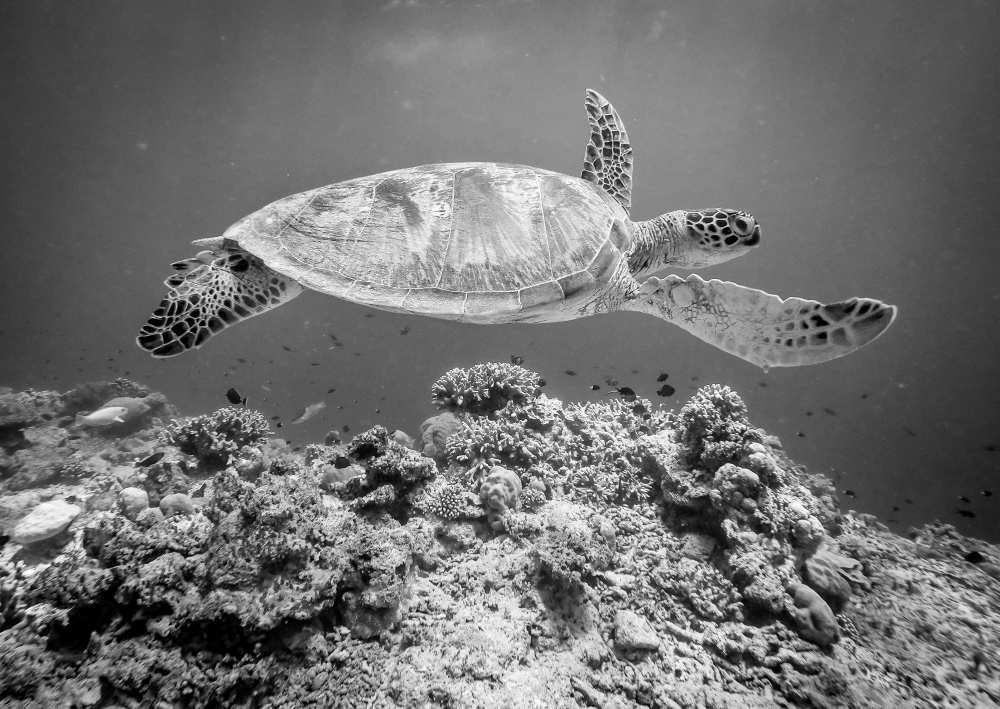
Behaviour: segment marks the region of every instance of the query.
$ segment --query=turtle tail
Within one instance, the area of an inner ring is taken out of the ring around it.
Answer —
[[[200,253],[196,256],[171,264],[176,272],[164,281],[169,291],[141,328],[136,341],[140,348],[159,358],[171,357],[201,346],[207,340],[224,329],[241,321],[272,309],[294,298],[302,292],[302,285],[273,271],[256,258],[245,252],[227,247]]]

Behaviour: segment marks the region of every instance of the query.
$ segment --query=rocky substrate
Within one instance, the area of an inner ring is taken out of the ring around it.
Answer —
[[[263,414],[239,406],[182,419],[163,396],[127,380],[87,384],[69,392],[33,391],[0,393],[0,707],[861,707],[974,707],[1000,704],[1000,549],[935,523],[900,537],[868,515],[841,510],[830,481],[799,468],[783,454],[779,440],[752,426],[741,398],[725,386],[704,386],[677,412],[662,411],[640,397],[573,405],[543,395],[537,374],[513,365],[488,363],[446,373],[431,390],[439,413],[425,421],[417,438],[375,427],[342,444],[337,435],[298,451],[272,436]],[[76,415],[110,405],[126,407],[125,419],[94,429]]]

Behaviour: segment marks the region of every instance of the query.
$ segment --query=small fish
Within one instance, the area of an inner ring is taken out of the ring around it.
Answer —
[[[898,506],[893,506],[892,509],[893,512],[897,512],[900,511],[901,508]]]
[[[539,379],[538,385],[540,386],[538,387],[544,387],[547,385],[547,381],[544,379]]]
[[[960,509],[956,509],[955,512],[959,515],[966,518],[975,518],[976,516],[974,512],[970,510]]]
[[[321,401],[307,405],[290,423],[293,424],[298,424],[307,421],[315,416],[325,408],[326,408],[326,403]]]
[[[905,433],[912,437],[917,437],[918,434],[912,429],[906,426],[903,426],[902,429]]]
[[[614,377],[608,376],[604,378],[605,384],[610,387],[617,387],[619,382]]]
[[[344,433],[346,433],[350,431],[350,426],[345,424],[345,425],[342,426],[341,429]]]
[[[408,326],[404,326],[400,331],[400,335],[407,335],[410,331],[410,327]]]
[[[829,415],[837,415],[837,412],[831,408],[827,407],[823,408],[824,413],[828,414]]]
[[[958,496],[957,500],[958,499],[961,503],[962,502],[970,505],[971,501],[968,497],[964,496]]]
[[[673,395],[677,391],[674,387],[668,384],[663,384],[656,392],[658,396],[664,397],[668,397]]]
[[[800,431],[799,430],[796,434],[796,436],[802,438],[806,437],[806,435],[804,432]]]
[[[247,361],[245,358],[239,357],[238,356],[237,361],[244,364],[248,362]]]
[[[758,383],[760,387],[764,388],[768,387],[768,383],[763,381],[761,381]]]
[[[286,351],[290,352],[294,352],[295,350],[292,348],[286,345],[282,345],[282,348]]]
[[[577,372],[571,369],[568,369],[564,372],[569,376],[576,376]]]
[[[134,464],[138,467],[148,467],[160,461],[164,456],[166,452],[160,451],[152,454]]]
[[[645,405],[641,403],[636,403],[632,408],[632,412],[638,415],[647,414],[648,411]]]
[[[632,388],[625,386],[618,388],[608,394],[617,393],[625,401],[630,402],[635,401],[636,397],[636,393]]]
[[[76,423],[82,425],[96,427],[100,427],[125,422],[124,416],[129,410],[123,406],[107,406],[92,412],[86,415],[77,414],[76,419]]]
[[[980,493],[982,497],[989,497],[993,494],[991,490],[987,489],[983,489]]]
[[[987,452],[996,452],[1000,450],[1000,446],[999,446],[991,444],[989,445],[984,446],[984,450]]]
[[[905,498],[904,501],[905,504],[913,504],[913,500],[909,498]]]
[[[236,389],[231,387],[226,392],[226,399],[233,405],[241,405],[246,406],[247,402],[247,398],[239,393]]]
[[[519,355],[510,355],[510,362],[514,365],[521,365],[524,361],[524,357]]]
[[[805,414],[808,417],[810,417],[814,415],[814,412],[812,411],[806,411]]]
[[[657,376],[656,381],[659,382],[664,382],[667,378],[668,380],[669,375],[668,373],[661,373]]]
[[[589,386],[592,391],[596,391],[600,390],[601,387],[600,386],[596,384],[593,384]]]
[[[326,393],[329,394],[331,394],[335,392],[336,391],[336,387],[332,387],[328,389]]]
[[[845,489],[844,491],[843,489],[843,494],[852,498],[856,497],[856,493],[852,490],[850,489]]]

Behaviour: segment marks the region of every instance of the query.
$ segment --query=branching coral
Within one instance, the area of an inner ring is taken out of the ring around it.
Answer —
[[[545,480],[567,486],[571,494],[582,501],[603,506],[614,504],[635,504],[649,498],[650,482],[641,470],[643,454],[637,446],[638,439],[666,423],[667,414],[652,408],[648,401],[628,402],[620,400],[562,406],[560,402],[542,395],[526,405],[520,406],[510,403],[491,418],[478,417],[467,421],[464,430],[450,437],[447,443],[448,459],[466,467],[466,484],[473,487],[491,467],[499,465],[530,475],[530,471],[540,471]]]
[[[562,465],[567,462],[550,434],[526,425],[530,415],[538,422],[538,407],[533,407],[529,411],[510,403],[496,414],[496,418],[475,418],[467,422],[464,429],[447,439],[447,458],[468,467],[467,479],[470,485],[478,481],[485,472],[497,465],[521,469],[543,464]]]
[[[468,369],[455,368],[445,373],[432,387],[432,403],[439,408],[454,412],[461,412],[473,415],[489,415],[498,411],[511,402],[517,405],[524,405],[540,394],[540,378],[538,374],[517,365],[493,362],[477,364]]]
[[[55,644],[84,641],[94,632],[101,633],[109,626],[147,628],[159,641],[191,652],[181,664],[194,666],[199,651],[248,654],[262,643],[279,645],[292,635],[335,618],[344,618],[359,637],[369,637],[394,622],[409,578],[413,545],[408,531],[383,523],[376,527],[354,515],[333,517],[313,482],[305,476],[262,475],[256,485],[240,479],[231,468],[214,476],[205,516],[171,517],[145,532],[121,516],[109,517],[85,537],[85,547],[94,558],[72,557],[64,563],[52,565],[35,577],[27,592],[31,602],[44,601],[67,611],[67,627]],[[91,662],[99,662],[104,648],[98,643],[91,648]]]
[[[209,465],[224,466],[241,447],[255,445],[264,440],[270,433],[266,417],[258,411],[237,407],[226,407],[211,414],[173,421],[162,435],[163,442],[180,448],[183,452],[195,455],[202,463]]]
[[[478,516],[482,511],[478,505],[473,505],[470,500],[471,492],[456,484],[441,481],[428,487],[419,499],[414,504],[425,513],[447,520],[453,520],[471,516]]]
[[[433,460],[423,456],[419,453],[398,443],[384,427],[376,426],[356,436],[348,447],[348,455],[364,468],[366,476],[351,478],[344,486],[342,494],[352,499],[366,498],[355,506],[366,507],[394,507],[390,511],[399,518],[405,517],[405,506],[413,502],[412,498],[420,496],[422,486],[435,477],[437,469]],[[385,490],[388,485],[391,495]],[[381,487],[382,491],[375,494]]]
[[[762,441],[762,433],[751,427],[747,418],[747,408],[741,397],[728,386],[713,384],[701,387],[682,408],[677,418],[677,439],[685,447],[688,464],[713,472],[725,462],[735,462],[742,454],[747,443]]]

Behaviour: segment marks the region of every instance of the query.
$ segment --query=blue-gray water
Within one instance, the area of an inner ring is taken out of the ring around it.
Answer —
[[[444,2],[401,0],[356,3],[24,2],[0,6],[2,227],[0,384],[49,388],[125,374],[162,391],[191,414],[222,406],[232,385],[268,414],[290,419],[304,403],[327,400],[325,415],[279,432],[300,443],[347,424],[353,433],[379,421],[413,431],[429,410],[429,384],[449,367],[518,354],[565,400],[601,396],[607,375],[668,406],[678,406],[701,382],[728,382],[746,397],[754,421],[780,436],[793,456],[818,471],[839,471],[839,488],[855,491],[854,506],[906,525],[941,517],[974,534],[1000,539],[1000,357],[997,210],[999,204],[1000,6],[994,2]],[[150,359],[132,344],[137,329],[160,298],[171,261],[194,254],[189,240],[221,233],[232,221],[282,195],[366,174],[427,162],[478,161],[521,162],[578,175],[588,134],[582,96],[592,86],[614,102],[628,127],[635,151],[634,218],[685,207],[730,206],[752,210],[765,229],[761,249],[705,273],[774,292],[830,300],[865,294],[899,305],[901,316],[885,336],[853,356],[815,367],[761,371],[661,322],[631,313],[558,325],[481,327],[379,313],[313,293],[215,338],[204,349],[166,362]],[[655,395],[661,371],[678,391],[666,401]]]

